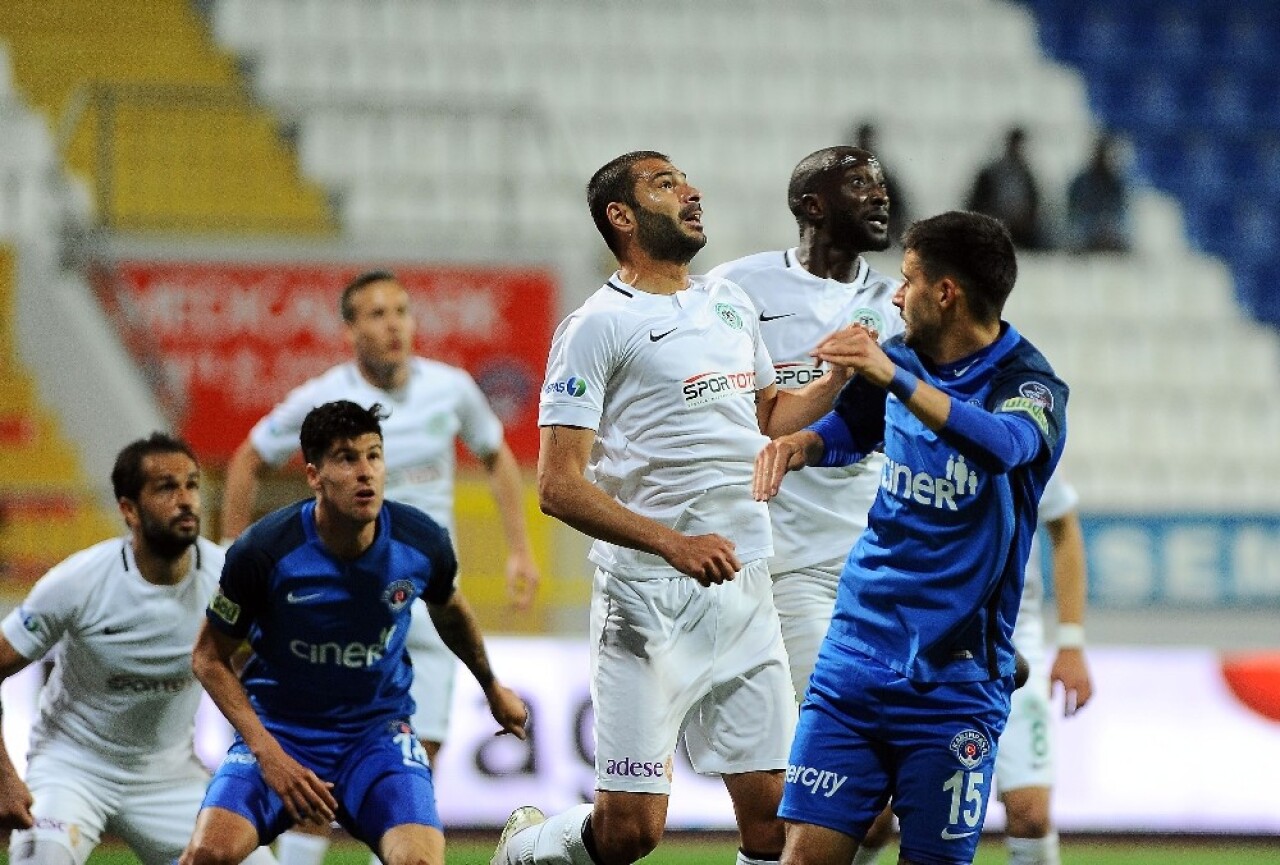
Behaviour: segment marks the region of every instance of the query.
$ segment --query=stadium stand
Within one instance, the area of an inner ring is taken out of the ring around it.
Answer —
[[[905,179],[920,214],[958,206],[974,169],[1012,122],[1029,127],[1033,159],[1047,189],[1062,190],[1096,132],[1084,78],[1040,54],[1036,18],[1026,6],[986,0],[810,3],[778,8],[762,2],[542,3],[500,0],[482,5],[440,0],[218,0],[210,6],[213,32],[243,58],[261,99],[298,125],[302,168],[339,194],[341,221],[349,237],[449,235],[462,229],[500,238],[513,211],[530,231],[565,245],[596,243],[577,188],[599,163],[621,151],[648,146],[669,152],[705,192],[711,242],[700,258],[703,265],[788,241],[795,232],[781,195],[797,157],[838,139],[852,117],[880,118],[886,161]],[[1087,506],[1094,509],[1275,508],[1280,498],[1258,465],[1274,466],[1280,383],[1274,333],[1251,323],[1232,300],[1230,275],[1217,263],[1187,251],[1182,214],[1172,197],[1144,187],[1135,201],[1136,256],[1104,259],[1027,255],[1012,311],[1074,383],[1072,468]],[[1058,37],[1109,68],[1130,33],[1116,29],[1110,4],[1095,3],[1071,27],[1040,19],[1045,44]],[[1118,109],[1152,121],[1181,116],[1182,97],[1155,66],[1115,98],[1144,100]],[[1270,240],[1267,208],[1239,213],[1262,256]],[[1185,155],[1198,166],[1191,185],[1222,177],[1217,149]],[[1173,15],[1160,31],[1171,55],[1190,51],[1186,29]],[[536,140],[492,119],[513,108],[545,137]],[[1185,230],[1199,243],[1203,208],[1191,208]],[[664,35],[618,47],[619,37],[641,29]],[[1217,110],[1240,121],[1244,110],[1227,100]],[[1178,336],[1195,332],[1194,352]]]

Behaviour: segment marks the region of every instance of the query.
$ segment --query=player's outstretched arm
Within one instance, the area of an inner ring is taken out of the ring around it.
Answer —
[[[525,727],[528,720],[528,710],[522,699],[513,691],[498,682],[492,671],[478,624],[470,607],[462,593],[455,591],[444,604],[427,603],[428,611],[443,642],[467,667],[483,690],[488,701],[492,715],[502,728],[501,732],[513,734],[523,740],[527,735]]]
[[[241,639],[220,633],[205,621],[198,635],[193,652],[193,672],[217,707],[237,731],[258,761],[264,780],[281,797],[290,816],[297,822],[333,821],[338,803],[330,791],[331,786],[285,753],[279,743],[261,723],[232,667],[232,659],[241,645]]]
[[[490,489],[499,512],[508,549],[506,572],[508,598],[517,610],[527,610],[532,606],[540,581],[540,575],[529,542],[523,506],[523,481],[517,460],[504,440],[498,450],[482,460],[488,474]]]
[[[1078,514],[1072,511],[1059,518],[1045,522],[1052,549],[1052,561],[1059,622],[1059,647],[1050,672],[1051,682],[1062,687],[1064,694],[1064,714],[1069,717],[1088,703],[1092,696],[1092,682],[1085,657],[1083,641],[1083,625],[1087,600],[1087,581],[1085,547]]]
[[[704,586],[732,580],[741,567],[730,541],[717,534],[686,536],[623,506],[586,479],[585,474],[596,433],[590,429],[562,426],[542,427],[538,471],[538,489],[540,506],[543,512],[594,538],[658,555],[679,571],[695,579]]]
[[[220,535],[225,540],[233,540],[246,530],[251,523],[258,489],[259,478],[267,465],[249,440],[245,439],[233,454],[227,468],[223,494],[220,524]]]
[[[31,811],[33,799],[28,788],[17,772],[1,737],[0,740],[0,837],[6,836],[11,830],[32,828],[34,821]],[[0,682],[8,678],[29,665],[31,661],[20,654],[4,636],[0,633]]]

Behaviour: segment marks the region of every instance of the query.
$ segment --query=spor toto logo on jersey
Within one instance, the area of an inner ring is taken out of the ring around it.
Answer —
[[[575,398],[584,396],[587,391],[587,383],[582,377],[571,376],[562,380],[547,383],[542,391],[548,394],[565,394]]]
[[[825,370],[808,363],[796,362],[775,364],[776,380],[777,386],[782,389],[793,389],[802,387],[825,376]]]
[[[706,372],[697,374],[685,380],[682,386],[682,394],[686,407],[696,407],[737,395],[755,393],[755,371],[728,372]]]

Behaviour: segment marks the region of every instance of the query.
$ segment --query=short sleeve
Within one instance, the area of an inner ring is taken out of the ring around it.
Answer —
[[[758,319],[752,316],[755,350],[755,362],[756,390],[763,390],[776,383],[777,375],[772,359],[759,328]]]
[[[497,452],[503,444],[503,427],[501,421],[493,411],[484,393],[467,372],[460,369],[456,371],[459,391],[458,411],[459,423],[459,436],[471,453],[481,458],[487,457]]]
[[[262,459],[271,466],[279,466],[300,449],[299,436],[302,424],[307,414],[324,400],[318,399],[317,387],[314,379],[294,389],[251,429],[249,436],[250,443]]]
[[[243,638],[247,636],[252,625],[262,613],[267,599],[267,587],[273,564],[267,556],[253,544],[252,530],[235,542],[227,552],[218,589],[210,600],[206,614],[207,619],[214,628],[230,637]]]
[[[988,405],[994,414],[1013,414],[1032,421],[1051,452],[1056,449],[1066,432],[1066,415],[1067,389],[1064,383],[1049,372],[1033,369],[1024,368],[1008,373],[995,382],[989,397]]]
[[[598,430],[608,381],[620,355],[620,345],[615,326],[605,316],[574,313],[557,328],[552,342],[539,405],[539,426],[571,426]]]
[[[1041,522],[1050,522],[1061,518],[1069,513],[1077,507],[1079,499],[1078,494],[1074,487],[1061,476],[1061,470],[1057,470],[1049,479],[1042,494],[1038,510],[1038,517]]]
[[[427,552],[431,567],[430,577],[421,597],[429,603],[438,605],[446,603],[455,591],[458,568],[456,556],[451,542],[446,531],[442,527],[439,532],[440,538]]]
[[[69,568],[59,565],[52,569],[36,583],[25,600],[8,614],[0,625],[6,638],[23,657],[33,660],[43,657],[74,624],[78,610],[77,604],[83,597],[83,586],[78,585],[74,575]]]

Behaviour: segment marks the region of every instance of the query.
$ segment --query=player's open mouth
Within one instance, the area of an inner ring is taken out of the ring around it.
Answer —
[[[876,213],[868,216],[866,221],[880,228],[887,229],[889,220],[887,214],[881,213]]]
[[[698,230],[702,230],[702,225],[701,218],[702,212],[700,208],[695,208],[684,211],[681,215],[682,221],[689,226]]]
[[[372,501],[376,496],[375,491],[369,489],[357,491],[355,495],[356,498],[361,501]]]

